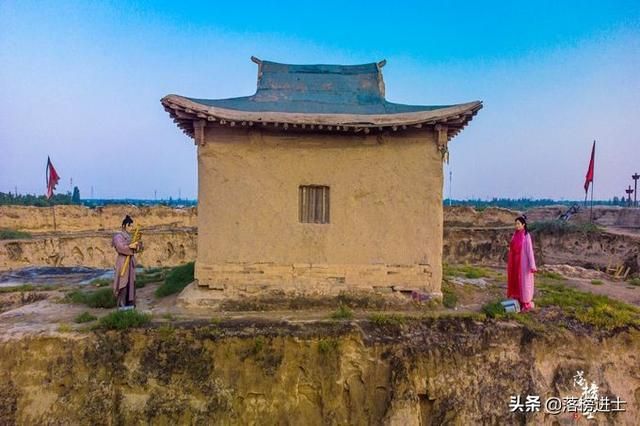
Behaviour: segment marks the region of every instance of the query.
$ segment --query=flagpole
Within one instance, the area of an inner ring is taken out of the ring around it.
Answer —
[[[593,221],[593,191],[595,179],[595,173],[592,174],[591,187],[591,200],[590,219],[590,223],[594,222]],[[593,145],[592,151],[594,163],[594,169],[595,167],[595,146],[596,140],[594,140]]]
[[[591,185],[591,200],[590,217],[590,221],[592,224],[593,220],[593,194],[594,180],[592,180]]]

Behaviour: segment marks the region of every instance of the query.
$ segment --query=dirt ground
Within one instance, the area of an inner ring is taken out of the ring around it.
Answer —
[[[0,339],[15,339],[27,335],[35,335],[63,333],[74,330],[79,331],[88,330],[95,321],[85,324],[75,324],[74,319],[85,311],[99,318],[113,311],[112,309],[89,308],[84,305],[65,302],[65,293],[71,290],[88,287],[76,285],[64,287],[48,291],[0,292]],[[303,310],[293,310],[281,309],[277,306],[267,311],[244,311],[241,306],[225,311],[217,311],[205,308],[182,308],[177,303],[178,294],[156,299],[154,293],[159,283],[151,283],[137,290],[137,309],[153,315],[153,322],[163,322],[200,319],[212,320],[217,319],[263,318],[295,322],[328,319],[337,308],[337,304],[329,306],[325,305]],[[468,278],[461,274],[446,275],[442,292],[456,300],[443,306],[430,303],[423,306],[415,304],[408,305],[409,309],[384,309],[386,314],[394,312],[409,316],[458,314],[465,312],[480,312],[483,305],[505,297],[506,289],[506,278],[503,270],[494,268],[481,268],[487,275],[479,278]],[[634,286],[624,282],[604,278],[596,280],[576,277],[568,277],[564,284],[584,292],[606,295],[614,299],[640,307],[640,286]],[[353,319],[365,318],[371,315],[377,309],[353,308]]]

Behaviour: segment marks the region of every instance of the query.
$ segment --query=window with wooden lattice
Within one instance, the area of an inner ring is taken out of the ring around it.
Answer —
[[[305,185],[299,187],[299,221],[302,223],[309,223],[328,224],[330,221],[330,189],[328,186],[316,185]]]

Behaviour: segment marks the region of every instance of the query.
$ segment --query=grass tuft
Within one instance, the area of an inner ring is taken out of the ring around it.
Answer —
[[[31,234],[27,232],[9,229],[3,228],[4,229],[0,229],[0,240],[19,239],[28,239],[33,238]]]
[[[595,280],[591,280],[591,284],[594,285],[602,285],[603,283],[603,281],[598,279],[593,279]]]
[[[339,346],[339,341],[336,339],[321,339],[318,343],[318,350],[320,354],[325,355],[336,352],[338,350]]]
[[[451,288],[447,286],[443,286],[442,289],[443,296],[442,301],[443,306],[447,308],[452,309],[457,305],[458,301],[458,297],[455,292]]]
[[[146,269],[142,272],[136,275],[136,283],[135,281],[136,288],[142,288],[146,286],[146,284],[162,282],[166,279],[167,273],[166,269],[156,268],[152,268],[150,269]]]
[[[24,285],[5,287],[0,287],[0,293],[22,292],[33,291],[37,291],[46,290],[45,288],[37,286],[35,286],[31,284],[22,284]]]
[[[341,304],[336,311],[335,311],[331,314],[331,318],[337,320],[345,320],[352,319],[353,317],[353,311],[346,306]]]
[[[373,313],[375,314],[370,315],[368,319],[375,325],[380,327],[393,325],[394,326],[402,325],[405,321],[405,317],[397,314]]]
[[[451,265],[444,263],[443,266],[443,275],[451,277],[464,277],[470,279],[484,278],[492,276],[492,271],[485,268],[480,267],[471,265]]]
[[[614,328],[632,325],[640,326],[640,308],[615,300],[603,295],[598,295],[586,292],[582,292],[563,285],[555,285],[543,284],[538,287],[539,295],[536,301],[537,306],[543,307],[550,306],[559,306],[565,314],[583,323],[610,330]]]
[[[139,327],[150,322],[151,318],[151,315],[138,312],[137,310],[133,309],[132,310],[120,311],[111,312],[111,313],[103,317],[99,321],[99,327],[105,329],[118,330],[122,330],[134,327]]]
[[[547,278],[547,279],[556,280],[565,280],[566,278],[562,275],[559,273],[552,271],[541,271],[538,273],[538,277]]]
[[[189,263],[173,268],[167,273],[164,283],[157,288],[155,293],[156,297],[163,297],[180,292],[190,283],[194,281],[194,262],[189,262]]]
[[[79,323],[85,323],[93,321],[97,319],[97,317],[93,315],[86,311],[74,318],[74,322]]]
[[[263,336],[257,336],[254,340],[253,346],[251,352],[255,355],[256,355],[263,351],[266,342]]]
[[[489,318],[499,318],[504,317],[506,313],[503,306],[502,307],[501,301],[493,301],[495,302],[490,302],[482,306],[482,312]]]
[[[57,331],[63,333],[68,333],[73,331],[73,330],[70,324],[62,323],[57,327]]]
[[[112,308],[116,306],[117,302],[115,297],[111,288],[101,288],[94,291],[88,291],[76,290],[68,293],[66,297],[71,303],[80,304],[84,304],[93,308]]]

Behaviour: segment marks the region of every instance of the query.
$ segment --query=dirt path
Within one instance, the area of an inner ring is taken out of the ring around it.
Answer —
[[[588,279],[583,279],[571,278],[566,281],[566,285],[581,291],[600,295],[604,295],[620,301],[638,306],[640,306],[640,286],[634,286],[622,281],[600,280],[603,284],[592,284],[592,280]]]

